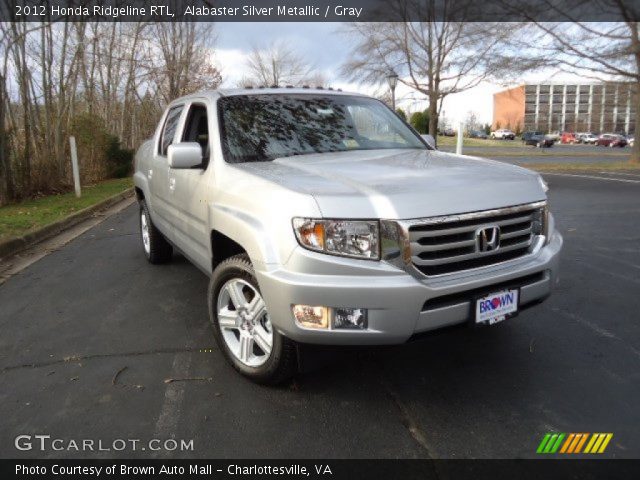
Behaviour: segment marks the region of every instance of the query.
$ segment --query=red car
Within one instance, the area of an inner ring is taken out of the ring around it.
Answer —
[[[561,136],[561,140],[560,140],[562,144],[573,144],[578,143],[578,139],[574,133],[567,132],[563,132]]]
[[[627,140],[623,136],[615,134],[602,134],[595,143],[596,146],[621,147],[625,147],[627,144]]]

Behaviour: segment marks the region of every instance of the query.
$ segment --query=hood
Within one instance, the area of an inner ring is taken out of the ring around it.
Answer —
[[[428,150],[371,150],[316,154],[287,157],[268,162],[236,164],[235,167],[291,190],[312,195],[317,202],[323,216],[327,218],[371,218],[404,219],[453,214],[497,208],[544,200],[546,196],[535,172],[519,167],[495,161]]]

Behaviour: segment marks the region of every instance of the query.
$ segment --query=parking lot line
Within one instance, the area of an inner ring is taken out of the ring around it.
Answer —
[[[640,178],[640,174],[636,174],[623,172],[610,172],[602,171],[597,173],[608,175],[615,175],[628,176],[638,178]]]
[[[640,180],[626,179],[617,178],[603,177],[594,175],[590,175],[572,174],[564,173],[540,172],[544,175],[549,175],[569,177],[573,177],[590,179],[612,181],[626,183],[640,184]]]

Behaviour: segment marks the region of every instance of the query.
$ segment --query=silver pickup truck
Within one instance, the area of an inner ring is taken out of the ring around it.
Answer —
[[[174,247],[210,277],[208,301],[213,333],[220,348],[236,370],[260,383],[277,383],[296,372],[298,344],[369,345],[402,343],[423,332],[458,324],[489,325],[506,319],[547,297],[556,281],[562,239],[549,212],[543,179],[531,171],[504,163],[438,152],[380,101],[370,97],[331,90],[276,88],[202,92],[173,101],[166,109],[153,138],[143,143],[136,155],[134,181],[140,208],[141,240],[146,257],[153,265],[170,261]]]

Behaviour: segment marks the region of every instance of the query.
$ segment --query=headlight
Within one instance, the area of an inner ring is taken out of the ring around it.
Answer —
[[[549,239],[549,213],[548,206],[544,206],[533,213],[532,223],[531,226],[533,235],[541,235],[545,237],[546,243],[548,243]]]
[[[375,260],[379,259],[379,221],[361,221],[322,219],[293,218],[293,227],[299,244],[308,249],[334,255]]]

